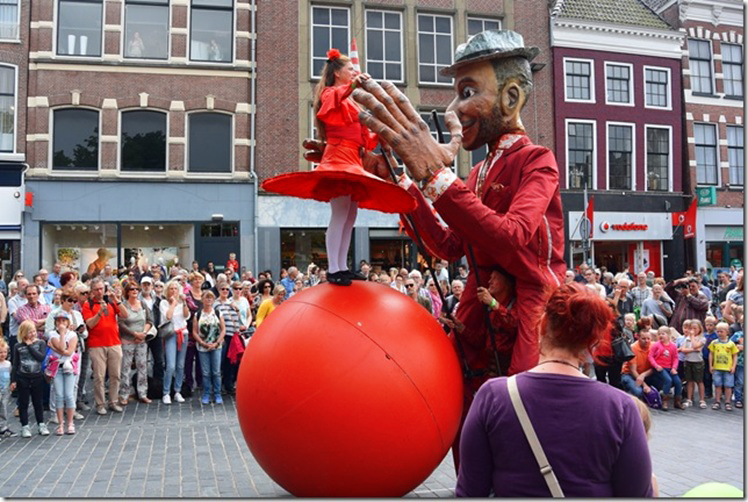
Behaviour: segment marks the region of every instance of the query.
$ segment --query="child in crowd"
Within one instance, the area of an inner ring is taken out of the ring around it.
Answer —
[[[712,316],[707,316],[704,321],[705,331],[704,335],[705,339],[705,344],[702,349],[702,353],[705,364],[704,375],[705,399],[711,399],[713,396],[713,382],[711,369],[707,363],[710,356],[709,345],[718,338],[715,329],[718,320]]]
[[[671,386],[674,386],[674,405],[676,408],[683,409],[681,396],[682,390],[682,384],[677,372],[678,364],[677,348],[671,340],[671,329],[665,326],[661,326],[657,331],[658,341],[652,345],[648,358],[660,383],[663,394],[662,400],[663,400],[662,410],[667,412],[670,395]]]
[[[743,408],[744,373],[744,349],[743,320],[743,306],[738,306],[735,310],[734,308],[736,323],[740,326],[741,330],[735,332],[731,338],[731,341],[735,344],[738,349],[734,391],[735,399],[735,406],[738,408]]]
[[[724,386],[725,404],[725,411],[732,411],[731,398],[734,385],[734,375],[737,364],[737,357],[738,349],[735,343],[728,339],[729,335],[729,325],[725,322],[721,322],[716,325],[718,339],[709,344],[710,356],[709,361],[715,387],[715,401],[711,408],[714,410],[719,410],[721,405],[722,389]]]
[[[644,402],[639,399],[634,399],[637,406],[638,411],[642,420],[647,439],[648,441],[650,438],[650,430],[652,425],[651,414],[648,407]],[[659,490],[657,478],[653,471],[652,476],[652,483],[653,497],[659,497]]]
[[[0,439],[17,436],[8,426],[8,413],[11,397],[10,385],[11,373],[11,364],[9,360],[9,346],[0,334]]]
[[[670,331],[676,331],[675,343],[678,351],[678,358],[679,362],[678,367],[678,375],[681,380],[683,388],[683,398],[686,398],[687,379],[685,373],[685,353],[681,350],[686,340],[689,336],[691,329],[691,319],[686,319],[682,325],[682,330],[679,334],[673,327]],[[688,406],[685,401],[684,399],[684,406]]]
[[[75,383],[78,366],[78,360],[76,350],[78,339],[76,332],[68,330],[70,323],[70,316],[61,308],[54,313],[55,330],[49,333],[49,345],[53,352],[59,359],[60,363],[54,378],[54,388],[57,419],[59,424],[56,433],[59,437],[64,434],[75,434],[74,417],[76,397],[75,392]],[[67,430],[64,429],[64,410],[67,416],[68,424]]]
[[[42,364],[46,355],[47,347],[43,340],[38,339],[36,327],[33,321],[25,320],[20,324],[17,337],[18,342],[14,345],[12,361],[11,378],[11,392],[17,388],[19,416],[21,424],[21,437],[30,439],[31,435],[29,424],[28,409],[30,397],[33,405],[38,428],[38,433],[43,436],[48,436],[49,432],[43,417],[43,406],[44,378],[42,368]]]
[[[685,376],[687,391],[687,398],[684,404],[687,407],[693,405],[693,399],[694,387],[697,383],[700,398],[699,407],[704,410],[707,407],[703,380],[704,368],[704,361],[702,351],[705,342],[705,338],[703,334],[703,328],[698,318],[684,322],[684,326],[688,323],[688,330],[684,327],[684,331],[685,339],[679,349],[679,353],[684,355]]]

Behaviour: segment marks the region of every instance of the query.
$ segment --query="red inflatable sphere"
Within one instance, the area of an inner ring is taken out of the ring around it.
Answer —
[[[458,359],[443,329],[423,307],[396,290],[374,283],[355,281],[349,288],[324,284],[300,292],[272,312],[252,338],[243,357],[237,381],[237,411],[245,439],[254,457],[271,478],[293,495],[312,497],[397,497],[407,494],[425,480],[442,461],[457,434],[462,406],[462,380]]]

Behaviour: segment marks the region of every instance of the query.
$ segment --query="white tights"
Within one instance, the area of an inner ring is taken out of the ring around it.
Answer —
[[[328,258],[328,272],[332,273],[348,269],[347,262],[347,257],[354,225],[356,219],[358,204],[352,200],[351,196],[340,196],[330,200],[332,211],[330,222],[327,229],[326,236],[326,246]]]

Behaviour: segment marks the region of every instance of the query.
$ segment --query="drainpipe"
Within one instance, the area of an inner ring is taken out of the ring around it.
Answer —
[[[256,52],[257,39],[256,18],[256,0],[251,0],[251,24],[254,35],[252,39],[250,60],[254,63],[254,67],[252,71],[252,77],[250,81],[251,110],[250,117],[250,176],[253,181],[254,200],[253,201],[254,208],[253,221],[253,230],[254,234],[253,243],[254,271],[255,277],[259,272],[259,256],[258,258],[259,246],[258,241],[259,203],[258,199],[259,193],[259,180],[255,170],[256,144],[255,132],[256,128],[256,77],[257,73]]]

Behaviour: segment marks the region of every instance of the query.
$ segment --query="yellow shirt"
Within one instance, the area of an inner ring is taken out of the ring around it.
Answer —
[[[719,339],[715,340],[709,345],[709,349],[712,354],[712,366],[715,370],[724,371],[730,371],[733,366],[733,356],[738,353],[738,349],[734,342],[730,341],[722,342]]]
[[[259,327],[264,320],[276,307],[272,299],[266,299],[260,306],[256,318],[256,327]]]

